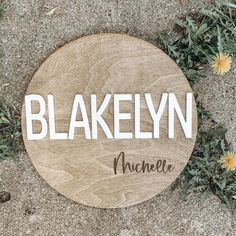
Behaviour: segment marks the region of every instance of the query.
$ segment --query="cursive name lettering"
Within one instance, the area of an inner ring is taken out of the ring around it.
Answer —
[[[149,173],[154,172],[163,173],[165,174],[174,170],[174,168],[171,164],[167,164],[167,161],[165,160],[160,159],[158,160],[153,164],[154,163],[149,163],[144,160],[139,163],[132,162],[132,163],[129,162],[125,160],[125,156],[124,152],[121,152],[118,157],[114,158],[113,166],[114,170],[114,174],[117,175],[118,173],[118,167],[121,166],[122,173],[124,174],[128,172],[145,173]]]

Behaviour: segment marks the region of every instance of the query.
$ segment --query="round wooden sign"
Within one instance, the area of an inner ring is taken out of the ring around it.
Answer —
[[[197,129],[197,113],[193,94],[188,82],[180,69],[168,56],[155,46],[140,39],[121,34],[98,34],[80,38],[64,46],[51,55],[41,66],[35,74],[29,86],[26,94],[22,112],[22,126],[24,142],[29,156],[37,170],[49,185],[65,196],[73,200],[86,205],[103,208],[114,208],[125,207],[143,202],[159,193],[172,183],[180,174],[189,159],[194,146]]]

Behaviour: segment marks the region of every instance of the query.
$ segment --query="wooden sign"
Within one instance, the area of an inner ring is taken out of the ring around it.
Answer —
[[[80,38],[64,46],[51,55],[41,66],[35,74],[29,86],[26,94],[22,112],[22,126],[24,142],[29,156],[38,172],[52,187],[65,196],[80,203],[91,206],[105,208],[114,208],[130,206],[144,201],[159,193],[172,183],[179,175],[185,166],[190,156],[194,146],[197,129],[197,113],[193,93],[184,75],[177,65],[164,53],[159,49],[151,44],[139,39],[125,35],[115,34],[98,34]]]

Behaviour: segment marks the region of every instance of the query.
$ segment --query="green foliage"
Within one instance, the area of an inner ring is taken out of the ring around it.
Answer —
[[[21,139],[20,120],[20,116],[16,110],[12,108],[12,109],[1,103],[0,104],[0,160],[2,160],[8,158],[15,158],[16,156],[17,151],[21,148]]]
[[[1,17],[5,10],[5,9],[2,3],[0,1],[0,17]]]
[[[207,113],[199,104],[198,114],[201,121],[199,128],[196,145],[190,160],[187,165],[180,177],[179,176],[178,182],[183,189],[185,194],[187,194],[192,191],[199,192],[212,192],[215,194],[232,209],[236,210],[236,171],[227,171],[221,167],[219,161],[222,154],[229,150],[229,146],[225,140],[225,134],[227,130],[221,127],[216,125],[211,119],[210,113]],[[211,124],[212,125],[206,129],[205,123]]]
[[[213,5],[203,6],[200,10],[198,14],[186,16],[185,18],[177,21],[175,28],[175,35],[160,34],[160,42],[166,51],[176,62],[181,68],[191,83],[195,82],[202,75],[201,72],[205,65],[210,64],[213,56],[220,52],[224,52],[233,56],[236,55],[236,4],[225,0],[216,0]],[[178,179],[178,182],[183,189],[186,195],[191,191],[204,192],[212,192],[215,194],[232,209],[236,210],[236,171],[228,172],[221,167],[219,160],[222,154],[229,150],[229,147],[225,140],[225,135],[226,131],[223,127],[218,126],[212,121],[211,116],[199,103],[198,105],[199,127],[196,145],[189,162],[181,175]]]
[[[175,28],[176,34],[174,35],[169,35],[165,33],[160,35],[160,42],[167,52],[176,62],[180,66],[190,82],[196,81],[201,75],[201,70],[206,64],[210,64],[213,56],[220,52],[223,52],[232,55],[236,55],[236,4],[233,3],[226,0],[216,0],[213,5],[204,6],[200,9],[198,14],[187,15],[184,19],[177,20]]]
[[[11,108],[0,102],[0,160],[3,160],[9,158],[16,159],[16,155],[18,150],[22,148],[20,122],[20,116],[18,112],[13,107]],[[1,17],[5,10],[5,9],[1,1],[0,2],[0,17]],[[2,56],[1,54],[0,57]]]

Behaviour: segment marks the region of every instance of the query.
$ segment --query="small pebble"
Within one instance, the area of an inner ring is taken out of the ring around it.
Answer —
[[[5,191],[1,191],[0,194],[0,203],[3,203],[9,201],[11,198],[11,194],[10,193]]]

